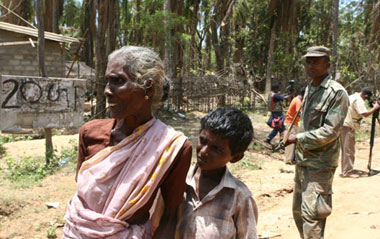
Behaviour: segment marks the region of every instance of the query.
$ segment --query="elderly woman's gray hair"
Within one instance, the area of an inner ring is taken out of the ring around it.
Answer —
[[[170,82],[165,78],[164,73],[164,65],[158,54],[151,49],[146,47],[134,46],[125,46],[111,53],[108,57],[108,62],[112,61],[118,61],[125,66],[124,71],[129,75],[134,78],[138,86],[146,90],[151,87],[149,84],[146,84],[146,80],[151,79],[154,81],[154,87],[155,93],[152,99],[152,105],[157,106],[161,102],[167,99],[169,94],[170,86]]]

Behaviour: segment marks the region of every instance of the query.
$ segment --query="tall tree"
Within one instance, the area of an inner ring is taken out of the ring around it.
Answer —
[[[374,7],[372,13],[372,20],[370,36],[369,41],[369,55],[370,53],[368,64],[368,77],[371,82],[372,80],[372,84],[376,86],[378,82],[378,78],[380,78],[380,72],[379,74],[380,68],[380,2],[378,2]]]
[[[198,16],[199,7],[200,3],[200,0],[193,0],[191,15],[190,24],[190,34],[191,38],[190,47],[189,68],[192,69],[197,68],[196,60],[194,59],[198,58],[201,53],[198,49],[197,42],[196,43],[197,30],[197,26],[199,21]]]
[[[95,48],[96,58],[96,76],[95,74],[96,82],[96,118],[105,118],[105,109],[106,103],[105,101],[104,90],[106,82],[104,77],[106,69],[107,62],[106,47],[105,42],[108,23],[108,16],[109,10],[108,12],[109,2],[106,0],[98,0],[97,5],[98,21],[98,26],[96,30]]]
[[[338,65],[338,53],[337,49],[338,39],[338,35],[339,15],[339,0],[333,0],[333,11],[332,9],[333,15],[333,25],[332,44],[332,55],[333,63],[332,65],[333,71],[332,71],[334,78],[336,73]]]
[[[165,0],[164,5],[164,10],[166,13],[166,17],[165,24],[166,28],[165,47],[165,56],[164,60],[165,68],[165,73],[169,80],[174,81],[175,79],[175,72],[173,56],[173,29],[171,29],[171,0]]]
[[[119,15],[119,1],[113,0],[109,1],[108,14],[108,21],[107,34],[106,51],[106,55],[109,55],[116,47],[116,35],[120,28],[119,25],[119,20],[120,22]]]
[[[141,16],[141,0],[136,0],[136,38],[135,40],[137,45],[141,45],[142,41],[142,31]]]
[[[94,40],[96,37],[96,25],[95,27],[96,12],[95,1],[93,0],[85,0],[84,2],[83,0],[84,16],[83,23],[81,29],[82,36],[84,34],[87,29],[88,31],[88,37],[86,37],[84,45],[84,48],[81,55],[81,60],[85,62],[88,66],[93,67],[95,66],[94,61]]]
[[[0,2],[2,11],[1,21],[3,21],[14,24],[19,25],[25,26],[29,26],[28,21],[31,21],[33,14],[32,1],[30,0],[2,0],[2,2]]]
[[[228,49],[230,33],[230,23],[229,18],[231,17],[235,2],[235,0],[223,1],[217,0],[212,7],[213,10],[210,24],[211,34],[211,41],[215,54],[216,66],[217,74],[222,77],[226,72],[226,58],[230,56],[228,54]],[[225,96],[224,94],[218,97],[218,107],[225,107]],[[217,82],[221,85],[217,87],[223,90],[224,86],[223,82]]]
[[[52,11],[53,9],[52,18],[52,32],[59,33],[59,20],[62,15],[63,11],[63,7],[64,1],[62,0],[52,0]]]

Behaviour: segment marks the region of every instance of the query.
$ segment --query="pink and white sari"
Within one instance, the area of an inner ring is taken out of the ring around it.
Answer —
[[[69,202],[65,216],[66,222],[63,232],[63,238],[131,238],[135,239],[150,238],[150,221],[143,225],[131,225],[126,222],[133,214],[147,203],[186,140],[185,135],[155,119],[153,119],[139,127],[129,136],[116,145],[108,147],[99,152],[90,159],[84,162],[78,174],[77,191]]]

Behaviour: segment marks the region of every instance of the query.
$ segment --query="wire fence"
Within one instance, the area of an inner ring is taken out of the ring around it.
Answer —
[[[195,111],[208,112],[220,107],[233,107],[245,110],[254,110],[256,109],[261,110],[265,109],[265,103],[262,98],[252,85],[247,83],[217,79],[208,79],[202,78],[200,79],[192,79],[182,83],[181,85],[182,91],[178,90],[173,90],[169,102],[175,110],[184,112]],[[224,84],[219,83],[224,81]]]

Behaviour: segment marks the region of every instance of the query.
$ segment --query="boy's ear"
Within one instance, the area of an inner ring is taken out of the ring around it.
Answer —
[[[239,152],[233,155],[231,160],[230,163],[235,163],[237,162],[244,157],[244,153],[243,152]]]

